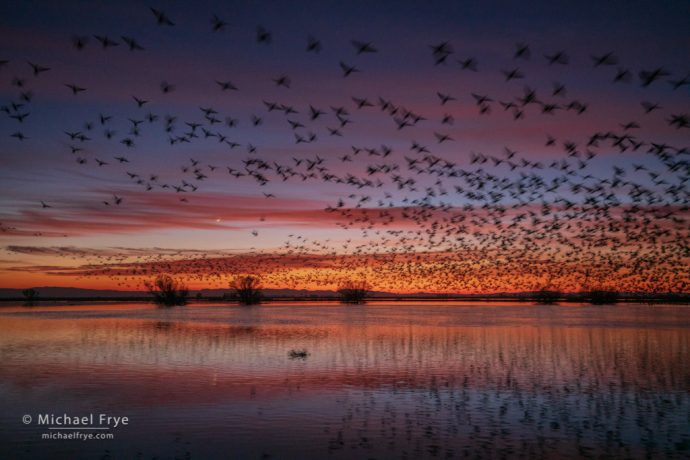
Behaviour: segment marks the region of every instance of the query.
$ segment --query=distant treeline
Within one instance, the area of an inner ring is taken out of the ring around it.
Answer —
[[[366,297],[369,301],[437,301],[441,300],[454,301],[515,301],[545,304],[562,303],[580,303],[603,304],[626,303],[669,303],[690,304],[690,293],[619,293],[611,291],[598,291],[571,293],[563,293],[556,291],[539,291],[532,292],[509,294],[464,295],[448,294],[390,294],[372,293]],[[139,296],[108,297],[104,296],[82,297],[48,297],[38,296],[32,299],[31,303],[45,302],[153,302],[153,296],[146,294]],[[336,293],[332,295],[280,296],[263,295],[262,300],[266,302],[291,301],[310,302],[333,301],[342,301],[342,297]],[[226,302],[233,303],[239,300],[236,295],[230,293],[223,295],[207,295],[197,294],[190,296],[190,300],[206,302]],[[22,302],[28,300],[24,297],[0,298],[0,302]]]

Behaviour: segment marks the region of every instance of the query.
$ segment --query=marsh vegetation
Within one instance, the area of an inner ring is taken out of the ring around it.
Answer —
[[[260,304],[262,297],[262,286],[261,281],[258,277],[250,275],[236,277],[231,283],[230,286],[233,290],[236,297],[240,304],[245,305],[251,305]]]
[[[148,281],[144,284],[153,297],[156,304],[167,307],[183,305],[187,303],[189,292],[188,288],[181,282],[168,275],[159,275],[153,282]]]
[[[337,291],[340,297],[341,303],[356,304],[364,303],[371,289],[370,285],[365,281],[347,281],[340,285]]]

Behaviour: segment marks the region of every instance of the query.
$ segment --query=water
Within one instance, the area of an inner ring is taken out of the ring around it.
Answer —
[[[267,459],[385,458],[690,458],[690,307],[627,305],[602,307],[448,303],[375,303],[364,306],[343,306],[327,303],[270,305],[250,308],[224,305],[197,305],[167,309],[141,304],[14,307],[0,307],[0,458],[203,458]],[[103,414],[129,417],[129,425],[106,430],[114,440],[42,440],[47,427],[35,425],[38,414],[74,415]],[[289,351],[305,349],[307,357],[290,356]],[[24,414],[33,416],[31,425],[21,422]]]

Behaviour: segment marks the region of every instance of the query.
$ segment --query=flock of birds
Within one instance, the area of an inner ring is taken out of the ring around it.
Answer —
[[[278,100],[258,99],[249,121],[225,114],[220,106],[201,106],[195,119],[162,113],[163,97],[178,90],[175,84],[163,80],[158,94],[132,95],[128,117],[112,116],[106,109],[63,133],[66,152],[80,168],[113,169],[129,183],[99,200],[103,209],[127,207],[140,193],[173,194],[182,206],[194,206],[196,192],[203,192],[209,183],[240,182],[266,200],[281,200],[273,185],[287,183],[300,190],[331,188],[338,196],[322,212],[346,233],[344,238],[310,238],[293,232],[279,249],[250,250],[237,254],[162,251],[153,255],[111,251],[83,253],[66,248],[65,254],[90,259],[71,275],[110,277],[121,286],[134,286],[158,273],[182,274],[197,286],[227,286],[228,279],[240,273],[259,273],[267,286],[330,288],[348,279],[365,279],[375,288],[394,291],[475,292],[599,289],[653,292],[688,292],[690,280],[688,234],[690,147],[654,135],[638,135],[651,120],[663,120],[667,130],[687,136],[690,116],[644,98],[649,86],[683,94],[690,86],[690,75],[679,75],[663,67],[636,69],[624,66],[613,51],[591,54],[591,72],[615,85],[636,85],[640,91],[639,111],[583,138],[560,138],[543,133],[544,148],[552,154],[546,159],[509,146],[491,153],[456,150],[451,156],[433,152],[457,143],[455,110],[469,99],[480,122],[505,114],[517,123],[529,117],[587,117],[594,110],[595,102],[569,98],[567,85],[556,82],[548,90],[521,83],[529,80],[522,63],[540,63],[546,70],[573,65],[566,50],[538,55],[528,43],[518,43],[510,52],[501,75],[514,95],[508,99],[465,89],[463,94],[431,89],[443,114],[439,119],[399,101],[380,96],[349,95],[346,103],[297,105]],[[7,78],[9,68],[19,74],[10,79],[17,96],[0,107],[6,123],[14,125],[9,135],[15,142],[34,142],[34,135],[24,128],[37,100],[31,85],[52,72],[54,64],[0,60],[0,78]],[[227,164],[211,163],[196,155],[183,163],[174,179],[142,170],[138,145],[148,135],[170,147],[217,145],[229,154]],[[238,142],[234,134],[241,122],[258,128],[269,118],[290,128],[285,143],[294,153],[277,157],[262,152],[259,142]],[[375,145],[353,144],[346,150],[329,147],[327,141],[345,139],[352,127],[372,117],[387,119],[395,140],[410,132],[408,148],[394,147],[382,131]],[[455,66],[463,73],[484,72],[477,57],[459,57],[450,41],[426,44],[430,67]],[[135,37],[96,35],[72,37],[75,53],[90,47],[126,49],[135,54],[148,51]],[[376,43],[352,39],[353,60],[337,60],[344,83],[365,75],[359,56],[385,54]],[[152,19],[159,27],[179,27],[167,13],[151,7]],[[121,153],[110,155],[95,153],[90,147],[98,135]],[[243,91],[235,81],[219,78],[212,83],[220,94]],[[44,212],[60,216],[60,201],[46,197],[35,205]],[[256,27],[255,46],[273,46],[273,33],[263,27]],[[288,95],[293,81],[289,74],[273,75],[272,83]],[[304,52],[319,54],[327,48],[317,37],[307,36]],[[90,90],[76,82],[65,82],[62,89],[77,98]],[[230,24],[214,14],[209,32],[220,33]],[[27,234],[25,230],[3,222],[0,228],[5,235]],[[260,238],[260,221],[247,238]],[[611,167],[605,159],[619,155]]]

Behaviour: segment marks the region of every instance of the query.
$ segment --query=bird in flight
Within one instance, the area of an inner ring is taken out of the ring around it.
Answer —
[[[355,40],[350,41],[356,50],[357,54],[370,53],[376,53],[379,51],[369,42],[363,42]]]
[[[80,87],[74,84],[65,84],[66,88],[67,86],[71,91],[73,95],[76,95],[81,92],[86,91],[86,88]]]
[[[174,26],[175,25],[170,19],[163,11],[150,7],[150,9],[154,16],[158,25]]]
[[[591,56],[591,60],[593,61],[593,66],[598,67],[603,65],[607,66],[614,65],[618,64],[618,58],[611,51],[605,54],[600,56]]]
[[[29,61],[28,63],[30,66],[35,77],[39,76],[39,75],[48,71],[51,70],[49,67],[47,67],[33,63]]]
[[[143,51],[146,49],[142,46],[133,38],[125,36],[121,36],[122,39],[128,47],[130,51]]]
[[[558,64],[565,65],[569,63],[569,58],[567,54],[563,51],[558,51],[551,55],[544,55],[550,65],[554,64]]]
[[[656,81],[662,78],[668,77],[671,73],[660,67],[652,70],[643,70],[639,72],[639,76],[641,83],[642,87],[647,87]]]
[[[519,43],[517,44],[516,45],[516,50],[514,54],[515,59],[519,58],[527,60],[529,60],[531,56],[531,52],[529,46],[529,45],[523,43]]]
[[[149,101],[141,99],[135,96],[132,96],[136,103],[139,108],[143,107]]]
[[[73,36],[72,39],[72,43],[73,47],[79,51],[83,50],[87,45],[89,41],[89,37],[85,36]]]
[[[669,67],[648,68],[636,61],[621,63],[615,51],[573,49],[572,62],[566,50],[532,56],[531,46],[561,46],[550,43],[502,43],[497,35],[489,53],[481,43],[463,42],[463,55],[458,55],[450,40],[412,44],[398,69],[397,53],[388,61],[387,50],[350,37],[368,33],[360,28],[317,38],[299,24],[276,25],[276,42],[268,30],[251,22],[234,30],[221,16],[205,10],[170,29],[153,26],[151,12],[159,26],[176,25],[165,12],[146,5],[140,11],[149,29],[136,30],[136,22],[100,29],[97,35],[65,37],[66,57],[18,56],[18,49],[0,63],[0,77],[17,70],[4,81],[15,93],[0,102],[0,117],[17,128],[5,130],[19,150],[41,147],[32,131],[51,111],[38,110],[50,88],[78,110],[66,110],[56,157],[79,175],[105,176],[123,187],[92,196],[102,215],[140,206],[178,205],[189,221],[198,217],[198,210],[182,205],[198,198],[200,213],[213,206],[205,207],[207,193],[242,190],[265,205],[283,205],[276,183],[304,190],[327,203],[317,208],[336,215],[336,226],[359,237],[338,244],[288,237],[292,256],[308,256],[312,250],[342,256],[342,267],[368,267],[366,259],[347,263],[347,256],[365,257],[371,254],[406,266],[394,272],[400,286],[411,278],[400,274],[425,271],[439,278],[423,287],[474,291],[482,281],[498,289],[508,286],[501,279],[523,276],[506,270],[503,260],[513,259],[525,264],[525,274],[548,274],[550,260],[597,268],[604,280],[630,258],[647,267],[650,259],[685,254],[687,205],[687,139],[690,117],[677,95],[690,86],[690,76]],[[109,87],[98,88],[99,78],[90,78],[84,70],[112,72],[118,95],[131,96],[136,106],[113,99],[105,105]],[[185,75],[185,56],[172,53],[174,45],[190,43],[192,69]],[[591,115],[608,102],[607,91],[631,100]],[[528,146],[503,146],[502,136],[517,144],[529,134]],[[491,137],[478,152],[472,135]],[[630,263],[631,279],[642,279],[645,272]],[[415,88],[390,77],[411,74]],[[414,52],[433,57],[420,68]],[[562,285],[580,287],[575,274]],[[70,73],[77,58],[85,67]],[[397,42],[401,46],[416,39],[413,35]],[[65,208],[59,198],[52,198],[57,208]],[[263,218],[264,208],[249,213]],[[249,239],[262,230],[249,228]],[[658,272],[644,282],[663,278]],[[302,70],[293,56],[309,67]]]
[[[307,42],[306,51],[308,52],[312,52],[319,53],[321,50],[322,46],[320,41],[312,36],[308,36],[307,38]]]
[[[263,27],[258,25],[256,33],[256,39],[258,43],[269,44],[271,43],[272,39],[272,34]]]
[[[478,61],[474,58],[471,57],[466,59],[457,61],[461,66],[462,70],[469,70],[474,72],[478,72],[477,62]]]
[[[359,68],[358,70],[355,66],[351,66],[347,64],[346,64],[342,61],[341,60],[339,64],[340,66],[344,77],[348,77],[349,76],[353,73],[355,72],[359,72]]]
[[[273,81],[276,85],[277,86],[281,86],[286,88],[290,88],[291,83],[291,79],[287,76],[286,75],[282,75],[278,77],[273,79]]]
[[[455,101],[457,99],[456,98],[448,94],[437,92],[437,96],[439,97],[441,104],[441,105],[445,105],[447,103],[451,101]]]
[[[211,23],[212,31],[214,32],[218,32],[224,30],[229,24],[218,16],[214,14],[211,19]]]
[[[115,41],[106,36],[97,35],[93,35],[99,43],[100,42],[103,49],[106,49],[119,46],[119,44]]]
[[[238,90],[238,88],[230,81],[216,81],[222,91],[231,90]]]

